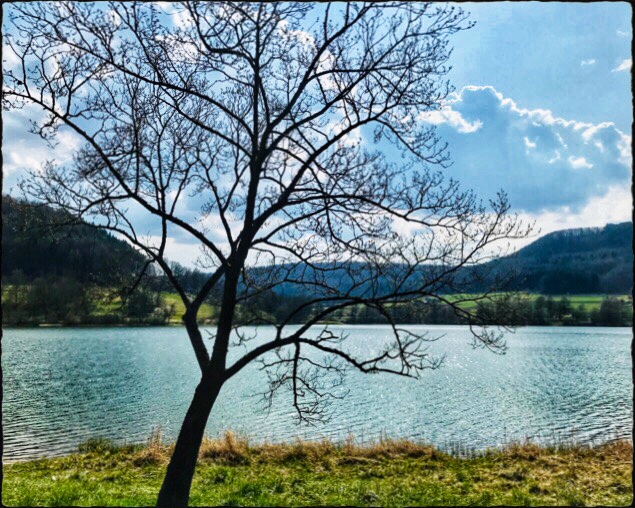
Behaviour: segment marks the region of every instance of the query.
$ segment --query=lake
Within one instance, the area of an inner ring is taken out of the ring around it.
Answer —
[[[632,436],[632,365],[630,351],[632,332],[630,328],[607,328],[525,327],[507,335],[508,351],[504,356],[470,346],[470,332],[465,326],[410,326],[440,339],[430,343],[430,353],[447,356],[440,369],[424,371],[419,380],[385,374],[367,375],[350,371],[343,385],[350,393],[333,404],[331,420],[314,427],[298,426],[287,392],[281,394],[267,411],[262,396],[267,377],[257,364],[247,367],[225,385],[210,418],[207,431],[213,437],[228,429],[248,435],[253,441],[330,438],[342,441],[351,432],[360,443],[377,439],[382,435],[428,442],[446,450],[487,448],[526,439],[541,443],[558,441],[599,442]],[[120,442],[144,442],[154,428],[160,427],[167,440],[175,438],[200,374],[184,328],[148,328],[4,329],[2,343],[4,461],[9,461],[64,454],[77,450],[77,444],[91,437],[105,437]],[[379,347],[390,336],[388,327],[375,325],[331,326],[333,331],[348,333],[351,353]],[[257,336],[254,343],[272,336],[272,327],[261,327],[248,330]]]

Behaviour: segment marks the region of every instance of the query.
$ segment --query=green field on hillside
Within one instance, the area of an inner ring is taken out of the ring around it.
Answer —
[[[585,311],[589,312],[596,309],[599,309],[602,302],[607,296],[599,294],[579,295],[543,295],[532,293],[493,293],[490,297],[494,299],[506,295],[514,294],[533,303],[540,297],[547,299],[552,299],[555,303],[559,302],[566,297],[572,306],[578,307],[579,305],[583,306]],[[458,305],[468,310],[476,307],[478,302],[473,299],[479,298],[479,295],[469,294],[458,294],[454,295],[449,295],[446,297],[449,302],[456,302],[460,300],[469,300]],[[624,302],[628,301],[631,295],[622,294],[624,295],[610,295]]]
[[[185,307],[181,299],[178,294],[164,292],[161,295],[166,305],[174,305],[175,311],[174,315],[170,320],[171,324],[181,324],[181,318],[185,311]],[[205,322],[213,320],[217,315],[217,309],[208,303],[202,303],[198,316],[200,322]]]

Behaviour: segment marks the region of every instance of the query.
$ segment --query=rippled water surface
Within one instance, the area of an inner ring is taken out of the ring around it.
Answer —
[[[344,380],[349,395],[333,404],[331,421],[312,428],[296,425],[287,393],[280,394],[268,412],[261,398],[267,375],[252,364],[225,385],[209,420],[208,433],[213,436],[229,428],[248,435],[254,440],[288,440],[294,437],[343,439],[351,432],[360,440],[372,440],[384,434],[430,442],[442,448],[457,446],[480,449],[514,440],[531,439],[541,442],[572,439],[598,442],[632,435],[631,328],[579,328],[527,327],[507,335],[508,351],[504,356],[471,348],[468,328],[458,326],[412,326],[443,338],[430,344],[430,352],[446,356],[442,368],[424,372],[419,381],[388,375],[365,375],[351,371]],[[4,460],[16,460],[72,452],[80,442],[97,435],[128,442],[143,442],[156,426],[170,439],[176,435],[197,381],[198,367],[183,328],[86,328],[82,329],[6,329],[2,338]],[[359,325],[332,327],[335,331],[348,333],[350,352],[377,348],[390,336],[388,327]],[[260,327],[255,342],[271,336],[272,328]]]

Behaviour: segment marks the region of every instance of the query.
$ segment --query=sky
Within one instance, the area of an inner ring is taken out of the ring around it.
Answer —
[[[517,245],[525,244],[550,231],[574,227],[592,227],[629,220],[632,216],[631,176],[632,170],[631,139],[632,110],[631,81],[631,6],[627,3],[494,2],[461,4],[477,25],[452,37],[454,50],[450,63],[453,67],[448,77],[455,90],[441,110],[422,120],[436,125],[442,139],[448,142],[453,164],[445,172],[486,200],[502,188],[509,196],[512,209],[523,218],[536,224],[535,236]],[[62,130],[57,148],[47,147],[28,131],[29,110],[3,113],[3,192],[16,193],[15,185],[24,169],[41,165],[47,158],[66,163],[80,143]],[[195,246],[174,241],[169,245],[168,254],[173,259],[190,266],[199,253]]]
[[[625,2],[562,3],[558,2],[461,3],[476,23],[475,27],[454,36],[453,68],[449,77],[457,92],[443,118],[436,118],[440,134],[449,143],[454,163],[449,173],[484,197],[501,187],[508,193],[513,209],[535,222],[541,234],[562,228],[598,226],[632,219],[632,197],[630,189],[632,167],[631,146],[632,105],[631,84],[631,6]]]

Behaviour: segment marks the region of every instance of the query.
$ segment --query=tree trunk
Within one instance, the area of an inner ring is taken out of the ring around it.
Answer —
[[[183,317],[183,321],[185,325],[190,341],[195,353],[201,371],[204,372],[209,361],[210,360],[199,329],[196,317],[196,313],[186,312]]]
[[[202,377],[186,415],[157,500],[157,507],[185,507],[188,503],[190,490],[199,451],[208,418],[219,392],[225,381],[226,358],[236,302],[236,293],[241,264],[236,263],[226,276],[222,304],[212,358],[208,359],[196,320],[196,313],[186,312],[184,321],[202,371]]]
[[[188,505],[189,495],[199,451],[207,421],[212,408],[224,382],[222,376],[208,370],[204,373],[200,383],[197,387],[192,401],[184,419],[158,498],[156,507],[184,507]]]

